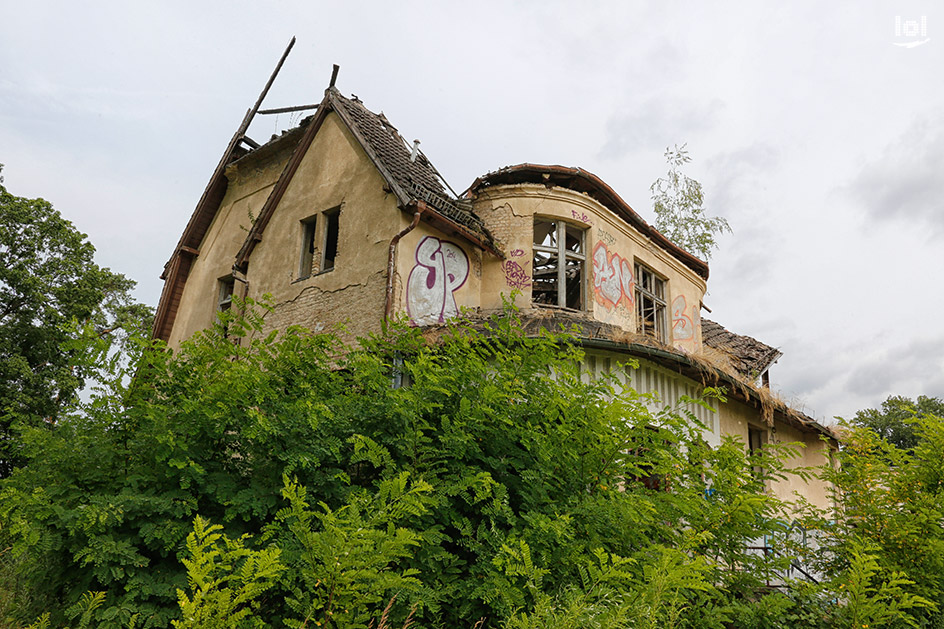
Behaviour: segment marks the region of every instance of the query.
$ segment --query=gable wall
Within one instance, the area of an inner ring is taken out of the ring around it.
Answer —
[[[221,204],[199,247],[200,255],[195,259],[184,288],[174,325],[168,340],[169,347],[176,347],[196,332],[211,327],[217,316],[218,294],[218,279],[231,275],[236,255],[245,240],[252,218],[257,216],[291,154],[290,146],[268,160],[258,163],[249,158],[227,168],[228,189]]]
[[[276,209],[250,259],[247,275],[250,296],[258,300],[269,294],[275,309],[264,318],[268,329],[283,329],[293,324],[319,331],[342,323],[347,327],[347,339],[378,330],[383,316],[388,246],[391,238],[409,220],[398,207],[394,195],[384,191],[385,181],[338,116],[332,112],[325,119]],[[337,255],[334,270],[318,273],[325,220],[322,212],[340,207]],[[317,214],[315,273],[308,278],[298,279],[303,235],[302,221]]]

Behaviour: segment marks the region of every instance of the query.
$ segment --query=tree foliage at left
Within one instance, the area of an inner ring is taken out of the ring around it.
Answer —
[[[150,309],[134,302],[130,294],[135,282],[94,263],[95,249],[88,239],[46,201],[15,196],[0,184],[0,478],[7,476],[23,459],[13,425],[18,422],[33,426],[50,425],[57,420],[87,379],[95,374],[107,357],[100,351],[109,344],[95,343],[96,338],[142,328],[150,319]]]

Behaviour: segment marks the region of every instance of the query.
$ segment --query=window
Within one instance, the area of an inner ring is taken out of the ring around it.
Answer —
[[[576,226],[561,221],[535,217],[534,223],[532,287],[532,301],[536,304],[564,307],[582,311],[585,306],[584,267],[585,263],[584,244],[584,230]]]
[[[302,233],[302,238],[299,262],[298,279],[304,279],[308,277],[312,274],[314,261],[316,226],[317,224],[316,215],[301,221]]]
[[[234,278],[231,275],[218,279],[218,301],[217,308],[220,313],[228,310],[231,308],[235,282]]]
[[[762,449],[767,440],[767,432],[758,428],[752,426],[748,426],[748,449],[751,457],[759,457]],[[762,476],[765,470],[760,466],[753,466],[753,475],[758,478]]]
[[[324,212],[324,231],[322,243],[320,273],[334,269],[338,249],[339,221],[340,207]]]
[[[635,266],[636,284],[635,292],[637,324],[637,329],[640,333],[654,338],[664,343],[667,341],[665,281],[657,276],[652,270],[637,262]]]

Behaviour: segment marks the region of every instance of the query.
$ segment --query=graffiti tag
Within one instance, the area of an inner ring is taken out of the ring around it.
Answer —
[[[515,249],[510,252],[511,257],[520,257],[524,255],[525,251],[521,249]]]
[[[454,243],[427,236],[418,244],[415,254],[416,263],[411,271],[407,284],[407,307],[411,322],[417,324],[441,323],[459,314],[453,293],[467,281],[469,273],[469,261],[464,251]]]
[[[571,211],[573,219],[578,220],[584,223],[588,224],[592,224],[592,220],[586,213],[582,213],[572,209]]]
[[[685,341],[693,339],[695,331],[693,322],[691,317],[686,314],[687,308],[687,303],[684,295],[679,295],[672,301],[672,316],[673,338],[677,341]]]
[[[612,308],[621,303],[630,308],[634,303],[634,287],[635,283],[630,263],[616,253],[610,254],[605,243],[600,241],[593,249],[594,290],[596,301],[607,308]]]
[[[511,260],[507,260],[502,265],[507,285],[513,288],[522,289],[531,285],[531,277],[518,262]]]
[[[598,235],[601,241],[603,241],[608,246],[612,246],[616,240],[614,236],[607,232],[601,229],[598,229]]]

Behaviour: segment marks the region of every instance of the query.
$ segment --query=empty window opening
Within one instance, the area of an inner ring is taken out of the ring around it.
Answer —
[[[585,309],[584,266],[585,268],[584,230],[574,225],[560,221],[535,217],[534,224],[532,278],[532,301],[536,304],[557,306],[580,310]]]
[[[639,333],[652,337],[664,343],[667,342],[665,280],[660,279],[651,269],[637,262],[635,266],[636,284],[635,293],[636,303],[637,329]]]
[[[232,307],[232,299],[234,291],[235,280],[231,275],[218,279],[218,301],[217,308],[220,313],[228,310]]]
[[[339,227],[339,221],[340,207],[324,213],[325,219],[325,224],[322,251],[322,257],[320,271],[322,272],[332,270],[335,266],[338,247]]]
[[[316,216],[301,221],[302,238],[299,262],[298,279],[304,279],[310,276],[313,272],[313,267],[315,256]]]

